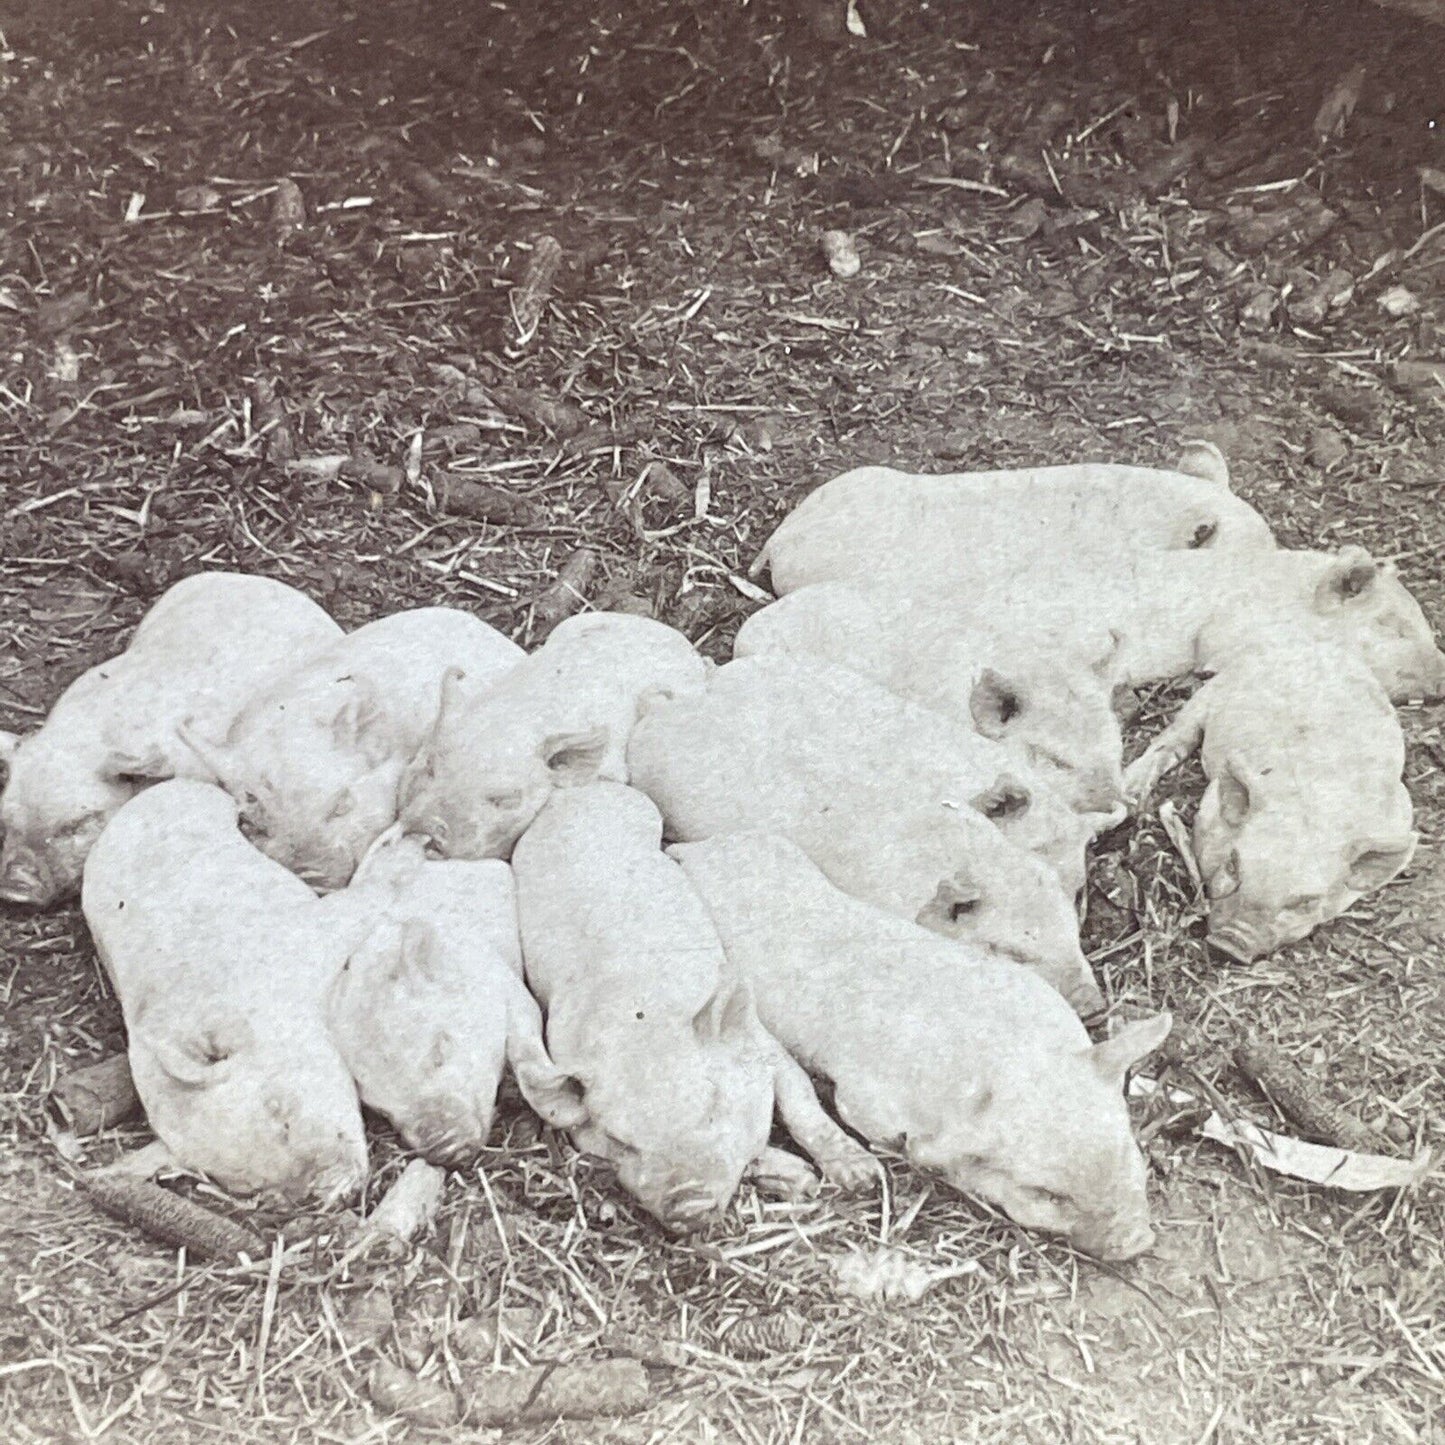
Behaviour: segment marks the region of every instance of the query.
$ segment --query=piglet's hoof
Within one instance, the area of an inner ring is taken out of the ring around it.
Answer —
[[[748,1168],[746,1176],[766,1197],[792,1202],[799,1202],[815,1197],[819,1191],[819,1182],[813,1171],[803,1159],[789,1152],[767,1147]]]
[[[865,1148],[850,1141],[850,1147],[842,1148],[816,1160],[826,1179],[845,1193],[876,1193],[882,1181],[882,1167],[878,1159]]]

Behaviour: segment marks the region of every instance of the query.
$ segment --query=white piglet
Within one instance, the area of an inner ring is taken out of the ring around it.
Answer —
[[[948,936],[965,937],[1038,971],[1087,1015],[1104,1004],[1081,950],[1071,882],[1066,892],[1055,869],[1008,834],[1035,798],[1009,774],[968,762],[975,737],[960,749],[957,726],[887,693],[866,680],[810,659],[750,657],[720,667],[703,696],[649,701],[628,749],[633,782],[659,806],[673,841],[698,841],[721,834],[759,830],[788,836],[843,890]],[[1083,819],[1057,807],[1044,818],[1086,831]],[[1072,831],[1081,870],[1083,833]]]
[[[228,573],[201,573],[174,584],[144,616],[125,652],[84,672],[57,700],[41,728],[26,736],[0,731],[0,759],[9,771],[0,806],[4,842],[0,857],[0,900],[45,906],[69,895],[79,886],[85,857],[109,818],[148,783],[158,778],[201,774],[196,758],[175,737],[177,723],[191,713],[201,726],[224,730],[253,693],[341,635],[341,630],[318,605],[287,584],[265,578]]]
[[[752,570],[769,568],[774,590],[779,596],[819,581],[906,581],[925,575],[953,587],[987,591],[989,580],[1053,558],[1092,559],[1134,552],[1200,550],[1258,552],[1275,546],[1268,525],[1254,509],[1231,492],[1225,458],[1209,443],[1189,445],[1174,471],[1097,463],[974,473],[916,475],[881,466],[861,467],[831,480],[804,497],[769,538]]]
[[[853,1187],[874,1176],[868,1154],[824,1116],[804,1076],[759,1026],[747,985],[730,967],[708,914],[676,864],[661,851],[662,821],[647,797],[621,784],[601,782],[556,792],[518,843],[513,856],[526,977],[546,1013],[546,1041],[552,1059],[569,1077],[560,1103],[581,1106],[572,1134],[579,1146],[614,1163],[620,1184],[665,1226],[693,1228],[725,1208],[747,1170],[765,1160],[774,1102],[794,1135],[836,1182]]]
[[[816,657],[844,666],[896,694],[937,711],[1002,744],[1011,756],[1037,771],[1077,811],[1114,820],[1120,818],[1122,742],[1119,722],[1111,702],[1118,637],[1106,631],[1075,638],[1038,629],[961,627],[946,607],[884,585],[817,583],[795,591],[750,616],[736,635],[734,657],[781,653]]]
[[[1201,687],[1126,773],[1131,795],[1141,801],[1164,774],[1198,747],[1209,783],[1195,818],[1192,846],[1209,895],[1209,941],[1222,952],[1244,963],[1298,940],[1395,876],[1410,863],[1416,845],[1411,798],[1403,782],[1405,743],[1399,719],[1378,680],[1351,649],[1302,639],[1277,638],[1248,657],[1239,657]]]
[[[956,1188],[996,1204],[1021,1225],[1061,1234],[1080,1249],[1105,1259],[1128,1259],[1150,1247],[1145,1164],[1133,1136],[1121,1087],[1126,1069],[1162,1043],[1171,1025],[1167,1013],[1129,1025],[1096,1046],[1062,1000],[1036,978],[970,947],[914,930],[833,888],[797,848],[777,836],[736,835],[670,849],[709,908],[730,960],[751,983],[759,1016],[778,1041],[812,1072],[832,1080],[839,1117],[875,1144],[903,1149],[914,1164],[940,1175]]]
[[[544,644],[498,682],[481,686],[449,676],[435,727],[402,780],[400,816],[407,832],[427,838],[440,854],[453,858],[505,857],[554,789],[599,779],[626,782],[626,749],[641,695],[654,689],[684,696],[701,690],[712,664],[700,656],[681,633],[653,619],[606,611],[571,617],[558,624]]]
[[[552,1123],[565,1128],[579,1116],[543,1045],[540,1010],[523,982],[512,871],[500,860],[465,862],[428,860],[418,840],[388,839],[369,854],[351,885],[319,903],[337,925],[358,938],[332,988],[328,1010],[332,1032],[366,1105],[388,1118],[404,1142],[436,1165],[458,1166],[470,1162],[488,1141],[503,1064],[510,1064],[522,1094]]]
[[[160,784],[131,799],[112,819],[87,858],[82,891],[83,914],[125,1014],[131,1074],[154,1133],[179,1165],[201,1171],[232,1191],[277,1193],[293,1201],[339,1199],[353,1194],[366,1179],[367,1159],[356,1088],[328,1030],[326,997],[344,958],[344,944],[318,911],[318,901],[304,883],[251,847],[238,830],[236,804],[224,791],[206,783],[178,779]]]
[[[396,819],[400,776],[433,729],[441,705],[443,677],[464,674],[471,686],[485,687],[504,676],[526,656],[520,647],[488,624],[458,608],[431,607],[399,612],[360,627],[254,696],[222,735],[208,737],[193,720],[182,735],[222,785],[242,802],[242,815],[259,847],[322,890],[344,886],[368,846]]]

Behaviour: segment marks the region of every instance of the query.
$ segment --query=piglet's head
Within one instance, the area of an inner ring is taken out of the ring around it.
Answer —
[[[329,1009],[332,1033],[366,1104],[387,1117],[407,1144],[435,1164],[455,1166],[468,1162],[486,1145],[505,1056],[510,986],[522,987],[499,958],[491,968],[469,968],[466,960],[448,959],[435,929],[422,919],[383,923],[349,958],[334,984]]]
[[[100,756],[78,756],[43,730],[26,738],[0,732],[0,759],[6,767],[7,781],[0,802],[0,827],[5,837],[0,852],[0,900],[42,907],[59,901],[78,890],[86,858],[110,818],[150,782],[172,775],[170,760],[158,749],[140,749],[108,742]]]
[[[1430,625],[1418,603],[1401,582],[1393,564],[1376,562],[1361,546],[1346,546],[1331,560],[1316,583],[1313,600],[1314,615],[1336,636],[1341,634],[1355,646],[1395,702],[1415,698],[1437,700],[1445,696],[1445,656],[1437,646]]]
[[[533,739],[513,741],[509,735],[489,730],[489,717],[476,696],[466,688],[464,672],[454,667],[444,675],[439,711],[431,736],[402,776],[398,792],[400,817],[407,833],[425,837],[439,856],[457,859],[506,858],[555,788],[585,784],[596,779],[610,736],[602,727],[548,735],[539,744]]]
[[[1121,1086],[1128,1069],[1163,1043],[1173,1022],[1167,1013],[1126,1025],[1107,1041],[1037,1058],[1024,1053],[1005,1057],[986,1079],[962,1083],[947,1109],[939,1109],[935,1126],[908,1135],[908,1153],[920,1166],[937,1171],[959,1190],[992,1202],[1021,1225],[1063,1236],[1082,1251],[1110,1261],[1130,1258],[1150,1248],[1145,1164],[1132,1134]]]
[[[753,1002],[745,982],[725,982],[683,1029],[661,1028],[649,1020],[645,1001],[624,1020],[578,1030],[565,1052],[556,1041],[561,1031],[549,1025],[549,1040],[561,1074],[545,1096],[533,1084],[529,1097],[542,1114],[572,1108],[577,1121],[570,1126],[578,1147],[613,1163],[620,1185],[667,1228],[682,1231],[694,1229],[726,1208],[746,1168],[766,1144],[773,1103],[772,1072],[761,1048]]]
[[[1316,817],[1286,790],[1273,787],[1269,778],[1232,764],[1222,769],[1207,789],[1194,826],[1194,849],[1209,897],[1209,944],[1230,958],[1247,963],[1303,938],[1320,925],[1338,916],[1365,894],[1384,885],[1409,864],[1418,840],[1413,830],[1379,836],[1348,831],[1349,819]]]
[[[276,1195],[294,1203],[310,1200],[328,1203],[354,1195],[366,1178],[367,1160],[358,1100],[348,1071],[318,1022],[312,1038],[297,1030],[285,1038],[263,1038],[244,1014],[220,1008],[180,1019],[149,1010],[130,1028],[130,1059],[137,1090],[153,1129],[180,1163],[205,1173],[231,1192]]]

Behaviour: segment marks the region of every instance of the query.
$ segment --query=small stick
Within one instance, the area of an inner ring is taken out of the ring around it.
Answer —
[[[635,1414],[648,1404],[648,1380],[642,1365],[635,1359],[621,1358],[600,1362],[536,1367],[509,1371],[493,1371],[467,1380],[464,1413],[469,1422],[485,1427],[498,1427],[520,1422]]]
[[[62,1119],[79,1138],[93,1135],[127,1120],[140,1112],[140,1102],[133,1083],[127,1056],[121,1053],[98,1063],[75,1070],[60,1080],[53,1091],[51,1105]]]
[[[1309,1136],[1339,1147],[1367,1153],[1382,1153],[1389,1147],[1385,1141],[1350,1111],[1327,1094],[1322,1087],[1273,1045],[1252,1036],[1236,1046],[1232,1054],[1236,1065],[1251,1079]]]
[[[519,352],[534,339],[563,259],[562,247],[553,236],[545,234],[537,238],[522,280],[510,294],[509,305],[515,334],[512,339],[512,349]]]
[[[580,609],[587,600],[587,590],[598,565],[597,553],[588,548],[582,547],[573,551],[564,561],[555,582],[539,595],[534,604],[534,632],[540,642],[560,622]]]
[[[107,1173],[91,1173],[78,1176],[79,1183],[95,1204],[104,1212],[173,1247],[184,1247],[193,1258],[234,1262],[242,1255],[258,1261],[266,1254],[266,1244],[251,1230],[148,1182]]]

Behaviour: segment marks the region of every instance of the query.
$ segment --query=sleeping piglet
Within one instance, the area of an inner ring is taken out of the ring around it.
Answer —
[[[85,862],[82,911],[125,1014],[131,1072],[152,1129],[179,1165],[206,1173],[228,1190],[277,1192],[291,1199],[331,1200],[352,1195],[366,1179],[367,1157],[356,1089],[327,1028],[327,994],[345,955],[338,932],[325,926],[316,898],[303,882],[251,846],[238,830],[236,803],[218,787],[192,780],[173,780],[139,793],[112,818]]]
[[[1400,723],[1382,686],[1351,648],[1278,635],[1259,650],[1236,658],[1200,688],[1125,774],[1130,795],[1141,801],[1163,774],[1199,747],[1209,783],[1194,822],[1193,847],[1209,896],[1209,943],[1245,963],[1302,938],[1407,867],[1417,843],[1410,795],[1401,780],[1406,752]]]
[[[194,776],[204,771],[175,737],[176,724],[189,713],[206,727],[224,730],[253,692],[342,634],[322,609],[291,586],[267,578],[212,571],[178,581],[147,611],[125,652],[88,670],[65,690],[38,731],[25,736],[0,731],[0,760],[8,769],[8,781],[0,798],[0,825],[5,838],[0,857],[0,900],[44,906],[63,898],[79,887],[84,859],[109,818],[151,780],[172,776]]]
[[[556,791],[516,846],[513,858],[526,977],[546,1013],[546,1041],[552,1060],[570,1075],[561,1101],[581,1106],[572,1134],[579,1147],[613,1162],[620,1184],[666,1227],[692,1228],[724,1209],[749,1167],[765,1162],[774,1103],[796,1138],[834,1181],[851,1188],[875,1177],[871,1158],[823,1113],[805,1077],[758,1023],[747,984],[729,966],[711,919],[679,868],[661,851],[662,819],[645,796],[621,784],[601,782]]]
[[[645,700],[645,714],[690,719],[689,729],[663,776],[702,765],[697,749],[715,734],[732,750],[743,744],[768,754],[801,782],[818,771],[846,770],[856,774],[855,786],[913,805],[972,808],[988,817],[1006,837],[1050,863],[1070,897],[1084,887],[1085,849],[1094,829],[1055,794],[1048,781],[997,741],[927,707],[913,703],[849,669],[815,656],[765,654],[736,659],[713,672],[703,693],[669,702]],[[657,744],[645,750],[656,767]]]
[[[975,626],[961,630],[946,608],[881,584],[824,582],[800,588],[750,616],[737,633],[734,657],[779,653],[817,657],[844,666],[900,696],[933,709],[1003,745],[1009,756],[1036,770],[1077,811],[1118,820],[1122,793],[1120,724],[1110,701],[1118,638],[1107,632],[1065,640],[1051,633],[1017,627],[995,632]]]
[[[656,687],[681,696],[701,690],[710,667],[681,633],[655,620],[627,614],[602,612],[574,616],[557,625],[544,644],[499,681],[482,686],[449,674],[434,728],[401,782],[400,816],[408,833],[425,837],[442,856],[465,859],[504,857],[555,788],[599,779],[626,782],[626,748],[641,694]]]
[[[318,902],[335,924],[357,939],[331,990],[329,1009],[331,1030],[366,1105],[389,1119],[405,1143],[436,1165],[458,1166],[471,1160],[487,1143],[504,1062],[510,1064],[523,1096],[559,1128],[575,1123],[579,1114],[543,1046],[540,1010],[523,983],[512,870],[499,860],[469,862],[429,860],[419,840],[384,838],[367,856],[349,887]]]
[[[464,674],[471,685],[483,687],[503,676],[525,656],[521,648],[497,630],[463,610],[429,606],[398,613],[371,622],[339,640],[253,696],[222,736],[207,736],[194,719],[182,728],[182,737],[210,769],[213,777],[242,802],[242,816],[258,846],[321,890],[343,887],[367,847],[396,819],[398,780],[436,723],[444,675]]]
[[[913,1163],[1000,1207],[1019,1224],[1063,1235],[1080,1249],[1109,1261],[1131,1258],[1150,1247],[1145,1164],[1132,1134],[1121,1086],[1126,1069],[1160,1045],[1171,1027],[1168,1013],[1127,1025],[1108,1041],[1095,1046],[1066,1004],[1038,979],[964,943],[947,942],[835,890],[798,849],[776,835],[740,834],[669,849],[708,907],[730,960],[750,982],[763,1024],[805,1068],[834,1082],[837,1112],[846,1124],[876,1144],[902,1148]]]
[[[924,575],[950,587],[987,590],[988,580],[1035,564],[1046,576],[1050,561],[1066,557],[1073,563],[1139,552],[1196,550],[1259,552],[1275,544],[1265,519],[1230,490],[1227,463],[1212,444],[1192,443],[1174,470],[1091,464],[970,473],[915,475],[880,466],[861,467],[828,481],[803,498],[769,538],[752,569],[755,575],[767,567],[778,596],[822,581],[906,582]]]
[[[723,833],[760,830],[787,835],[840,889],[949,936],[963,936],[1037,970],[1087,1015],[1104,1003],[1079,945],[1077,917],[1056,871],[1011,835],[1029,819],[1007,816],[1033,807],[1035,795],[996,765],[978,767],[976,745],[996,746],[846,671],[811,659],[757,656],[735,661],[716,670],[704,695],[646,701],[628,753],[633,780],[659,806],[673,841],[698,841]],[[1079,816],[1056,805],[1043,818],[1087,832]],[[1082,872],[1082,836],[1074,831],[1074,855]]]

